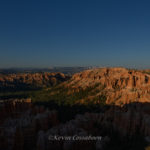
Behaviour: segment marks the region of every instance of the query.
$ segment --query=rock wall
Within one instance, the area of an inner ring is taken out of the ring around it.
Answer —
[[[67,82],[62,83],[62,86],[67,88],[71,90],[68,93],[78,92],[81,89],[85,89],[88,87],[95,87],[92,91],[96,93],[93,95],[89,95],[89,99],[93,99],[98,96],[102,94],[106,96],[106,104],[124,105],[125,104],[132,102],[150,102],[150,75],[141,71],[137,70],[131,70],[123,68],[101,68],[97,69],[87,70],[77,74],[73,75],[71,79]],[[85,101],[83,100],[78,100],[83,102]]]

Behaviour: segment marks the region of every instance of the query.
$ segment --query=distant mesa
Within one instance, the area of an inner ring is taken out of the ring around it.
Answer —
[[[0,90],[3,91],[7,91],[15,89],[16,90],[36,89],[45,87],[49,86],[53,86],[61,82],[65,81],[70,77],[67,75],[62,74],[64,73],[18,73],[16,74],[0,74]]]

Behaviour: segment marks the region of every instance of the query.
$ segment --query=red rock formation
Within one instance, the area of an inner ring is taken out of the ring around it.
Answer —
[[[23,73],[21,74],[10,74],[6,75],[0,74],[0,90],[5,90],[13,87],[18,89],[21,88],[25,89],[28,88],[36,88],[40,87],[51,86],[61,82],[65,81],[69,78],[68,76],[63,74],[64,73],[32,73],[34,74],[28,73]]]
[[[134,70],[130,70],[123,68],[101,68],[97,69],[87,70],[80,73],[78,73],[72,76],[72,77],[69,81],[65,82],[60,86],[68,88],[70,90],[68,94],[79,91],[79,89],[85,89],[88,87],[94,87],[95,85],[99,85],[95,87],[96,94],[91,96],[89,94],[89,99],[93,99],[99,95],[104,94],[106,97],[106,103],[109,104],[123,105],[132,102],[150,102],[150,75],[141,71]],[[79,99],[79,101],[83,103],[85,101]],[[93,91],[94,93],[94,88]]]

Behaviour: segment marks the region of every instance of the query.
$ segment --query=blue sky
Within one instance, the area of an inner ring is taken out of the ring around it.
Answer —
[[[107,66],[118,66],[142,68],[150,68],[150,1],[148,0],[92,0],[36,0],[1,0],[0,3],[0,68],[11,67],[40,67],[63,66],[86,66],[90,65]]]

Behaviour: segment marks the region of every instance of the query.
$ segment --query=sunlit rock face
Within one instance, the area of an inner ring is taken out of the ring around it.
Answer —
[[[150,104],[145,102],[150,102],[149,94],[150,86],[149,75],[140,71],[130,70],[122,68],[103,68],[101,69],[97,69],[89,70],[73,75],[71,79],[60,84],[60,88],[68,88],[70,93],[75,92],[88,87],[96,87],[92,90],[96,90],[95,94],[90,97],[91,101],[94,96],[104,94],[106,97],[106,104],[111,104],[111,105],[98,108],[103,110],[98,113],[94,113],[76,114],[76,117],[66,122],[60,122],[58,112],[46,108],[42,106],[33,106],[30,99],[12,99],[3,101],[2,99],[0,102],[0,150],[28,150],[32,149],[37,150],[84,150],[82,149],[91,150],[95,149],[98,150],[106,150],[108,145],[110,144],[114,135],[118,136],[120,140],[124,141],[132,139],[137,136],[142,136],[148,141],[150,141]],[[95,136],[101,136],[101,140],[61,140],[59,141],[50,139],[50,136],[56,136],[54,135],[63,136],[81,136],[85,137],[90,135]]]
[[[89,87],[94,87],[92,91],[90,91],[96,94],[90,95],[90,93],[86,99],[79,99],[79,103],[83,103],[87,100],[91,100],[101,95],[105,95],[106,97],[106,104],[113,104],[121,106],[128,103],[133,102],[150,102],[150,75],[139,70],[131,70],[123,68],[101,68],[97,69],[88,70],[78,73],[74,74],[70,80],[66,82],[62,83],[62,87],[66,87],[71,91],[67,92],[70,93],[79,92],[80,89],[85,89]]]

